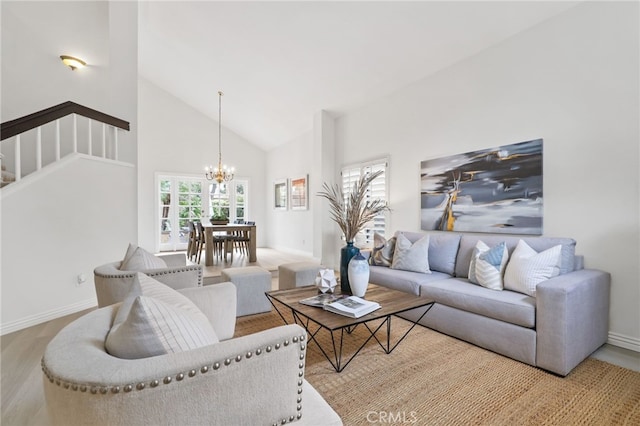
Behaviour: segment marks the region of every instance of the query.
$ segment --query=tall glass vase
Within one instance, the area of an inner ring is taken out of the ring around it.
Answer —
[[[352,242],[347,242],[347,245],[341,249],[340,274],[340,285],[342,294],[352,294],[349,282],[348,271],[348,266],[351,259],[359,253],[359,248],[355,247]]]

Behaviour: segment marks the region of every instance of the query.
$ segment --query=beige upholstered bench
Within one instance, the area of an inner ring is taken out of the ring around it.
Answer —
[[[221,273],[222,281],[230,281],[236,286],[237,292],[237,309],[236,316],[241,316],[267,312],[271,311],[271,305],[264,293],[271,290],[271,273],[267,270],[263,268],[255,266],[249,266],[247,267],[223,269]]]
[[[314,284],[317,275],[322,266],[319,264],[311,262],[296,262],[279,265],[278,271],[279,289],[291,289],[297,287],[305,286]]]

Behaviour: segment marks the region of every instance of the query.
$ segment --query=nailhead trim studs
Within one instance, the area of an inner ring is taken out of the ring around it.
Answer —
[[[147,387],[147,383],[140,382],[136,384],[130,383],[123,386],[116,385],[112,386],[91,386],[84,384],[66,382],[53,376],[47,369],[43,357],[40,363],[44,374],[50,382],[65,389],[71,389],[72,391],[89,392],[95,395],[99,393],[103,395],[110,394],[128,393],[133,391],[135,385],[135,390],[142,391]],[[298,374],[299,379],[297,383],[298,387],[297,406],[297,414],[280,420],[279,423],[284,425],[302,417],[302,399],[304,370],[305,345],[301,343],[305,340],[305,335],[294,336],[290,339],[285,339],[282,343],[278,342],[273,345],[267,345],[264,349],[265,353],[271,353],[274,347],[277,351],[284,345],[285,347],[289,346],[290,342],[296,343],[300,342],[299,350],[300,350],[299,358],[301,361],[298,365],[300,370]],[[169,385],[173,380],[172,376],[166,376],[161,379],[152,379],[148,384],[150,388],[157,388],[160,384]],[[255,351],[249,351],[242,355],[238,355],[234,358],[236,362],[240,362],[244,358],[248,359],[252,358],[254,353],[257,357],[263,354],[263,349],[264,348],[256,348]],[[214,370],[218,370],[222,367],[220,362],[214,362],[211,366],[207,365],[201,366],[199,370],[201,374],[208,373],[211,367]],[[185,373],[181,372],[175,375],[175,381],[181,381],[185,379]],[[190,378],[194,377],[199,373],[195,368],[186,373]],[[224,366],[229,366],[232,362],[232,358],[228,358],[223,361]],[[276,421],[273,425],[279,425]]]

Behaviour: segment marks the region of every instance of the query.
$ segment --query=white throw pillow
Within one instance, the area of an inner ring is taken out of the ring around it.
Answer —
[[[425,273],[431,273],[429,266],[428,256],[429,240],[429,235],[426,235],[412,244],[409,239],[405,237],[402,233],[397,233],[396,242],[391,268],[409,271]]]
[[[166,262],[159,257],[153,255],[142,248],[129,243],[128,249],[119,269],[123,271],[142,271],[156,269],[166,268],[167,266]]]
[[[206,317],[188,298],[165,285],[143,274],[138,273],[130,293],[120,306],[105,342],[106,351],[117,358],[136,359],[189,350],[216,343],[219,341],[215,331]]]
[[[522,240],[520,240],[509,261],[506,268],[504,280],[504,288],[526,294],[535,297],[536,291],[536,286],[540,283],[560,274],[561,252],[562,246],[558,245],[538,253]]]
[[[484,242],[479,240],[474,249],[469,270],[469,281],[487,288],[495,290],[502,290],[504,285],[503,282],[503,276],[508,259],[508,251],[504,241],[490,249]]]

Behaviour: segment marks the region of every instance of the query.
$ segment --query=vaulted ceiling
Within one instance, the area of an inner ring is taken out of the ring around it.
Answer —
[[[140,3],[139,26],[139,67],[141,75],[199,111],[217,120],[218,112],[217,90],[223,90],[222,124],[264,150],[270,150],[310,130],[315,112],[325,110],[336,116],[349,112],[478,53],[577,4],[578,2],[532,1],[474,1],[354,2],[298,1],[280,2],[155,1]]]

